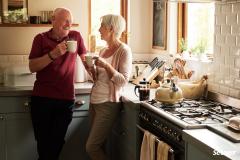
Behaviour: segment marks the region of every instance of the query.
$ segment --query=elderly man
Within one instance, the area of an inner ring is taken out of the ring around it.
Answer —
[[[33,41],[32,48],[29,57],[29,67],[31,72],[36,72],[36,81],[35,81],[31,99],[31,114],[35,137],[39,156],[39,160],[57,160],[58,158],[64,143],[64,139],[68,126],[72,119],[72,110],[74,103],[75,96],[74,91],[74,81],[75,63],[78,54],[82,59],[86,51],[83,40],[79,32],[70,30],[72,23],[72,14],[67,8],[56,8],[53,14],[52,21],[52,29],[46,32],[36,35]],[[77,47],[76,52],[71,52],[67,51],[66,41],[70,39],[77,41]]]

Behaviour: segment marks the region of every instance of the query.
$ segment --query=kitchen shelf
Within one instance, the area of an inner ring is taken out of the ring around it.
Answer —
[[[15,23],[3,23],[5,24],[0,24],[0,27],[52,27],[52,24],[34,24],[20,23],[19,24]],[[77,27],[80,25],[78,24],[72,24],[72,27]]]

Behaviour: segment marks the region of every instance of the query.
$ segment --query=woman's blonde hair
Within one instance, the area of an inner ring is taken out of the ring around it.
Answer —
[[[111,27],[112,27],[116,37],[119,38],[120,38],[121,35],[124,30],[125,30],[126,26],[126,22],[124,18],[120,15],[110,14],[108,14],[101,17],[101,22],[104,26]]]

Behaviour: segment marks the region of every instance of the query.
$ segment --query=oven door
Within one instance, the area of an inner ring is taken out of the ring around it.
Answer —
[[[137,130],[139,137],[140,145],[143,139],[144,131],[147,130],[158,138],[159,140],[163,141],[168,144],[172,147],[172,151],[170,151],[169,155],[169,160],[174,158],[176,160],[184,160],[185,158],[184,153],[185,155],[185,144],[181,137],[182,131],[182,129],[177,126],[176,126],[167,120],[153,112],[141,105],[139,115],[139,120],[137,126]],[[139,148],[139,154],[141,150],[141,144]]]
[[[137,125],[138,131],[141,138],[140,142],[141,141],[142,143],[143,139],[144,133],[146,130],[141,127],[142,126]],[[171,147],[169,150],[168,156],[168,160],[175,160],[174,155],[175,157],[174,153],[175,154],[173,149]],[[155,149],[155,159],[157,159],[157,145],[161,140],[155,135],[153,135],[157,137],[155,140],[155,146],[156,144]],[[141,145],[138,146],[140,146],[139,149],[139,156],[140,158],[141,150]]]

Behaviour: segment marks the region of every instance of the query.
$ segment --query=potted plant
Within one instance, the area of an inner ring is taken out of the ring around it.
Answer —
[[[186,58],[186,59],[190,57],[188,50],[187,40],[186,40],[183,38],[182,37],[180,41],[179,39],[179,47],[181,52],[181,56],[184,58]]]
[[[207,59],[206,54],[207,44],[207,40],[203,39],[201,39],[197,45],[197,46],[192,49],[194,51],[192,53],[198,57],[198,59],[205,60]]]

